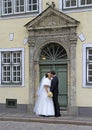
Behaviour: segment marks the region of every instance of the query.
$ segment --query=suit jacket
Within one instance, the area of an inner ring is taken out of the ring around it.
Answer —
[[[58,86],[59,82],[57,76],[54,76],[51,82],[51,84],[50,91],[54,94],[52,95],[57,95],[58,93]]]

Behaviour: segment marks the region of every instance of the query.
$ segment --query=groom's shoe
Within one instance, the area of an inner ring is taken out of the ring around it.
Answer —
[[[56,117],[60,117],[62,115],[60,114],[56,115],[54,116]]]

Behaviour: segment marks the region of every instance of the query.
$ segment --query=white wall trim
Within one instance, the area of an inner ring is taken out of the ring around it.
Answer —
[[[59,0],[59,10],[62,10],[62,4],[63,4],[62,0]]]
[[[39,15],[42,11],[42,0],[39,0]]]
[[[83,76],[82,80],[83,78],[82,83],[82,87],[85,88],[92,88],[92,85],[87,85],[86,82],[86,49],[87,47],[91,47],[92,49],[92,43],[88,44],[83,44],[83,50],[82,61],[83,59],[82,64],[82,78]]]

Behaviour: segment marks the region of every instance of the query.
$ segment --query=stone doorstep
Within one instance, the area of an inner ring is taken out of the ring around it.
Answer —
[[[75,125],[79,125],[92,126],[92,121],[90,120],[81,120],[83,119],[80,120],[76,119],[78,120],[71,118],[67,117],[69,118],[57,117],[27,117],[29,118],[23,117],[0,117],[0,121],[9,121],[24,122],[34,122],[41,123],[56,124],[66,124]]]

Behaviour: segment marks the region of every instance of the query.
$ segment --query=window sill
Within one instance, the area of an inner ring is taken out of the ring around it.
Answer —
[[[24,85],[0,85],[0,88],[13,88],[18,87],[19,88],[24,87]]]

